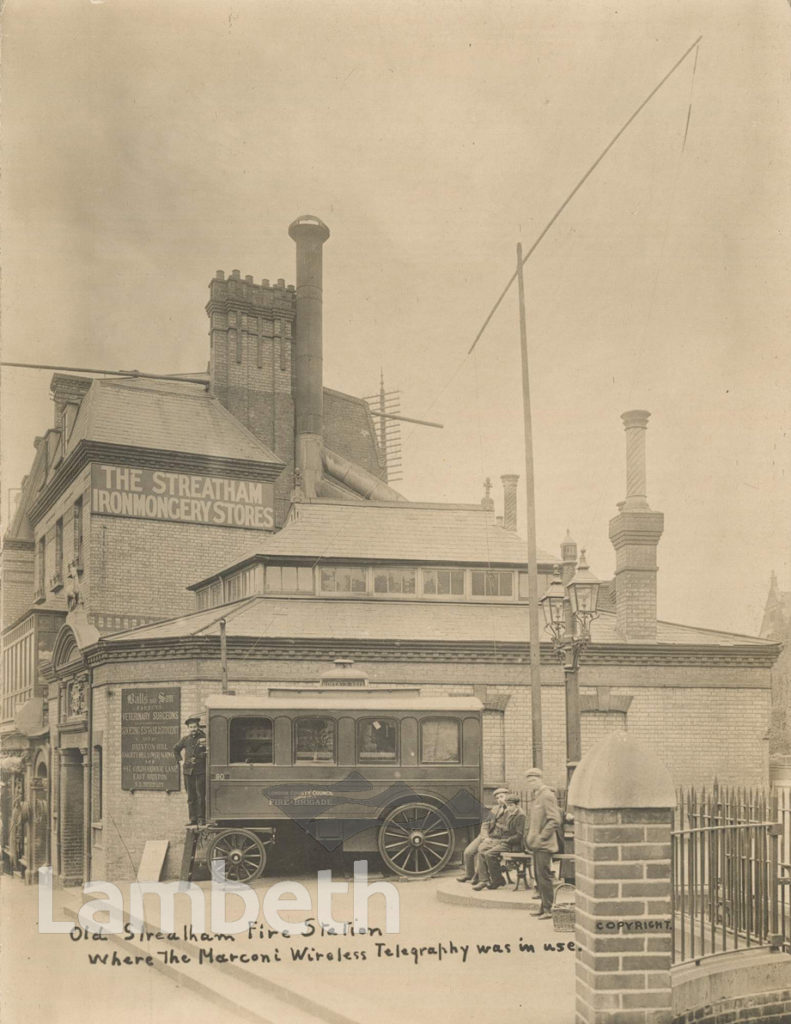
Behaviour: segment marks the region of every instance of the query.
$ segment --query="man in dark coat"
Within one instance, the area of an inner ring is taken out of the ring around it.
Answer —
[[[177,762],[182,762],[185,787],[187,794],[190,825],[204,824],[205,820],[206,745],[206,735],[201,726],[200,715],[195,714],[187,718],[185,722],[189,729],[189,733],[182,737],[173,749]],[[183,751],[183,763],[181,756]]]
[[[537,768],[530,768],[526,774],[527,798],[529,802],[527,813],[525,844],[532,855],[534,872],[541,901],[539,909],[531,913],[540,919],[550,917],[554,900],[554,882],[551,870],[552,857],[559,849],[557,832],[561,823],[561,816],[555,795],[551,789],[543,783],[543,772]]]
[[[519,806],[520,798],[517,794],[509,793],[505,798],[505,812],[492,824],[488,837],[481,841],[476,859],[476,872],[480,881],[473,888],[478,891],[484,888],[497,889],[505,884],[502,872],[500,858],[502,853],[521,850],[525,826],[525,816]]]

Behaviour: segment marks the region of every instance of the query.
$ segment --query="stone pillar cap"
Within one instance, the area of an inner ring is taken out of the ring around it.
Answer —
[[[568,805],[586,809],[675,808],[676,796],[671,776],[667,769],[652,751],[626,733],[621,731],[612,733],[590,750],[582,759],[573,776],[568,794]]]

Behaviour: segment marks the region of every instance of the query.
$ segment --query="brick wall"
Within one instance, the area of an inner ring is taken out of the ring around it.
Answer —
[[[201,710],[208,695],[220,693],[221,677],[219,659],[182,658],[98,665],[94,672],[94,725],[103,735],[104,791],[103,851],[95,850],[94,877],[106,870],[108,877],[129,877],[132,863],[137,864],[146,838],[167,838],[171,842],[167,871],[177,872],[187,816],[185,793],[128,793],[121,790],[120,741],[120,687],[128,685],[181,685],[181,711]],[[769,690],[696,688],[692,684],[688,688],[622,687],[616,691],[634,695],[627,717],[628,731],[670,767],[674,785],[711,784],[715,775],[722,781],[756,785],[766,781],[760,758],[754,751],[768,716]],[[484,717],[484,782],[489,785],[502,782],[521,790],[525,772],[532,762],[529,688],[524,679],[525,667],[513,665],[359,662],[354,666],[365,672],[373,683],[419,685],[427,695],[473,695],[485,683],[491,700],[508,699],[500,733],[493,712]],[[330,665],[329,661],[263,657],[259,660],[232,658],[229,665],[229,685],[239,696],[264,695],[267,684],[315,682]],[[542,697],[546,781],[553,787],[566,786],[564,693],[555,666],[547,668]],[[690,685],[703,676],[705,670],[690,670]],[[729,736],[728,750],[723,750],[722,735]],[[622,669],[635,679],[636,668]],[[118,839],[124,835],[129,854]]]
[[[25,548],[15,544],[6,544],[0,555],[1,562],[0,575],[2,582],[2,591],[0,598],[2,605],[2,629],[17,621],[31,607],[34,584],[34,545]]]
[[[504,713],[499,711],[490,711],[484,710],[482,722],[482,743],[483,777],[485,782],[494,784],[505,779],[505,742]]]
[[[167,618],[195,611],[195,596],[185,589],[188,585],[259,549],[265,535],[261,531],[105,516],[92,516],[90,526],[90,599],[85,601],[88,611],[117,614]]]

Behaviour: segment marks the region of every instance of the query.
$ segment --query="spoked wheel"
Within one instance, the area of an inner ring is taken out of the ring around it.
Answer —
[[[220,833],[212,840],[208,850],[207,858],[213,879],[221,880],[221,873],[215,868],[214,861],[224,862],[225,879],[229,881],[246,882],[254,880],[262,874],[266,863],[266,850],[259,838],[251,831],[240,829],[230,829]]]
[[[412,802],[400,806],[391,811],[380,826],[378,843],[380,853],[388,868],[398,874],[410,877],[427,877],[443,869],[448,863],[452,855],[454,846],[454,835],[447,817],[443,811],[430,804],[422,802]]]

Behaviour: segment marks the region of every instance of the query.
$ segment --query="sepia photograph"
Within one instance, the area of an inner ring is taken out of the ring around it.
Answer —
[[[192,1024],[196,1019],[263,1024],[715,1024],[791,1022],[791,2],[769,0],[5,0],[2,10],[0,460],[0,1012],[4,1024]]]

